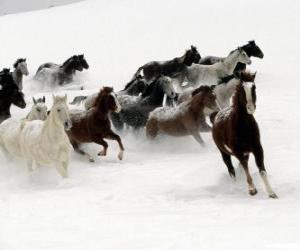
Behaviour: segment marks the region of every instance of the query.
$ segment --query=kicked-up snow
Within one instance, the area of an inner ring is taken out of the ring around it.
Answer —
[[[213,1],[191,0],[184,1],[90,0],[79,3],[38,11],[0,17],[1,46],[0,53],[0,67],[11,67],[17,58],[26,58],[30,75],[24,78],[23,84],[27,102],[30,103],[32,97],[46,96],[47,107],[52,107],[52,93],[61,95],[68,93],[68,101],[79,95],[86,95],[98,92],[102,86],[114,86],[115,91],[121,90],[141,65],[154,60],[167,60],[182,55],[191,44],[196,45],[201,55],[227,56],[228,52],[254,39],[265,55],[264,59],[253,58],[249,70],[256,71],[257,103],[255,117],[259,125],[265,154],[265,164],[273,189],[279,196],[278,200],[269,199],[252,156],[249,163],[251,175],[259,193],[253,197],[249,196],[245,176],[235,160],[237,180],[232,180],[209,133],[204,134],[205,147],[201,147],[190,137],[177,138],[162,136],[153,141],[148,141],[143,130],[138,133],[128,130],[120,133],[125,147],[124,161],[117,160],[118,144],[109,140],[108,156],[104,157],[97,156],[100,146],[94,144],[86,145],[88,152],[95,156],[95,163],[88,163],[84,157],[71,152],[68,179],[62,179],[53,167],[41,167],[28,174],[25,161],[8,161],[0,154],[0,250],[31,250],[35,249],[68,250],[106,249],[115,250],[177,250],[222,249],[253,250],[300,249],[300,177],[299,158],[300,138],[299,61],[300,57],[299,42],[300,2],[295,0],[280,1],[236,0]],[[76,84],[67,89],[57,88],[52,92],[48,86],[43,87],[32,79],[39,65],[46,62],[61,63],[72,55],[83,53],[90,66],[89,70],[76,75]],[[11,110],[13,118],[24,118],[32,105],[28,105],[24,111],[13,106]],[[83,85],[85,90],[78,90],[78,85]]]

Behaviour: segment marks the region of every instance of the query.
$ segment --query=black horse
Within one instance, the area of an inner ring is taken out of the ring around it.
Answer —
[[[160,75],[167,76],[173,78],[184,78],[185,76],[186,66],[190,66],[194,63],[198,63],[201,58],[201,57],[195,46],[191,46],[191,48],[185,52],[184,56],[174,58],[174,59],[166,61],[153,61],[146,64],[140,67],[135,74],[135,76],[139,75],[142,70],[144,76],[147,81],[152,80],[156,77]],[[181,82],[184,80],[178,80]]]
[[[256,57],[262,59],[264,56],[263,52],[261,50],[258,45],[257,46],[254,40],[250,41],[241,47],[246,53],[249,57]],[[223,57],[209,56],[203,57],[205,58],[200,59],[199,64],[207,65],[211,65],[215,63],[224,59]],[[234,71],[235,72],[244,71],[246,68],[246,64],[240,63],[238,63]]]
[[[26,105],[24,98],[24,94],[20,91],[14,80],[11,72],[7,69],[3,70],[5,71],[0,72],[0,123],[11,116],[10,112],[10,108],[11,104],[13,104],[23,109],[27,106]]]
[[[118,96],[118,99],[123,109],[118,113],[111,113],[111,119],[116,129],[120,130],[124,127],[124,123],[136,129],[144,127],[148,119],[149,113],[158,107],[162,106],[164,97],[165,95],[171,98],[175,98],[176,94],[173,87],[170,77],[159,76],[150,82],[145,91],[140,97],[133,97],[133,101],[121,100],[127,96]]]
[[[53,63],[46,63],[41,65],[38,69],[35,76],[35,79],[42,81],[46,81],[52,85],[63,85],[72,82],[73,78],[74,74],[75,76],[76,71],[83,71],[83,69],[87,69],[90,67],[89,66],[86,60],[83,55],[74,55],[68,59],[61,65]]]

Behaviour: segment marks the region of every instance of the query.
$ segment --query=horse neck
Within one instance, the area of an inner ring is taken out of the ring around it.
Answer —
[[[74,71],[73,62],[74,61],[70,60],[66,62],[61,66],[61,67],[64,73],[68,74],[72,74]]]
[[[158,104],[158,105],[162,104],[163,100],[165,94],[162,88],[160,87],[162,86],[155,86],[154,91],[153,90],[149,97],[149,101],[153,103],[154,104]]]
[[[93,114],[97,116],[94,116],[99,120],[107,120],[108,118],[109,108],[108,110],[106,103],[105,105],[105,100],[103,96],[101,99],[102,100],[99,100],[94,109]]]
[[[15,81],[18,83],[22,82],[23,76],[22,72],[17,67],[13,72],[12,74]]]
[[[55,122],[54,113],[53,109],[52,109],[49,115],[44,123],[42,131],[42,136],[45,136],[53,141],[61,141],[59,140],[63,137],[61,136],[64,132],[65,134],[64,127],[61,123],[59,123]]]
[[[10,107],[12,103],[12,101],[10,97],[10,95],[5,96],[1,96],[0,94],[0,114],[7,113],[5,114],[9,114],[10,112]]]
[[[238,87],[233,97],[233,101],[232,106],[233,113],[235,117],[234,121],[239,122],[247,120],[247,119],[252,115],[248,114],[246,107],[241,103],[239,98],[237,97],[241,94],[240,92],[242,91],[242,87]]]
[[[252,49],[250,44],[245,44],[247,45],[242,46],[242,48],[246,53],[249,57],[252,56],[253,56]]]
[[[233,74],[234,70],[236,66],[239,61],[238,62],[239,52],[238,54],[235,50],[234,52],[228,55],[224,60],[222,64],[223,64],[223,68],[224,66],[227,73],[227,75],[229,75]]]
[[[197,94],[189,101],[188,101],[187,105],[189,108],[190,112],[192,112],[193,116],[196,117],[197,117],[202,113],[203,109],[202,95],[201,94]]]

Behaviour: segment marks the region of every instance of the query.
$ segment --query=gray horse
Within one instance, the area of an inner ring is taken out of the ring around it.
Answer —
[[[29,73],[27,66],[26,59],[27,58],[19,58],[21,59],[17,59],[17,61],[13,64],[14,70],[12,74],[14,80],[19,89],[19,90],[23,90],[23,75],[27,76]]]

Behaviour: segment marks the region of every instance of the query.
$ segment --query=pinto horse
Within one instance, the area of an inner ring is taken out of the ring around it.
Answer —
[[[264,56],[263,52],[255,42],[253,39],[252,41],[250,41],[246,44],[240,47],[247,53],[247,55],[250,57],[256,57],[262,59]],[[200,59],[199,64],[207,65],[211,65],[225,59],[222,57],[211,56],[207,56]],[[244,63],[239,62],[236,66],[234,70],[234,72],[242,71],[246,69],[246,64]],[[231,54],[233,52],[232,50]]]
[[[195,139],[200,145],[204,145],[204,141],[198,132],[207,132],[211,131],[211,127],[206,123],[205,117],[218,110],[219,110],[216,101],[216,97],[211,87],[205,86],[201,86],[192,92],[192,98],[186,101],[175,107],[161,107],[156,109],[150,113],[149,118],[146,125],[146,133],[148,138],[152,139],[156,137],[159,133],[168,134],[174,136],[183,136],[192,135]]]
[[[70,131],[67,131],[70,141],[75,151],[80,154],[87,156],[90,162],[95,162],[91,155],[79,148],[82,143],[89,143],[93,142],[102,145],[104,149],[97,155],[105,156],[107,152],[108,145],[104,138],[117,141],[119,145],[120,151],[118,157],[121,161],[123,158],[124,147],[121,140],[120,136],[114,133],[111,129],[111,123],[109,119],[109,112],[119,112],[121,108],[114,92],[113,93],[113,88],[107,87],[103,87],[100,91],[94,103],[93,107],[86,111],[76,110],[71,110],[70,115],[72,122],[72,127]]]
[[[222,110],[212,119],[213,123],[212,133],[216,146],[217,146],[228,169],[230,176],[235,178],[235,171],[231,161],[231,156],[235,156],[239,161],[245,172],[247,178],[249,194],[254,196],[257,192],[257,191],[253,183],[252,178],[249,172],[248,165],[249,154],[253,153],[258,168],[266,190],[270,198],[277,198],[277,196],[271,187],[268,180],[264,162],[264,154],[260,139],[260,134],[258,125],[253,115],[256,108],[256,85],[252,82],[242,82],[237,85],[235,94],[234,94],[232,106],[226,108]]]

